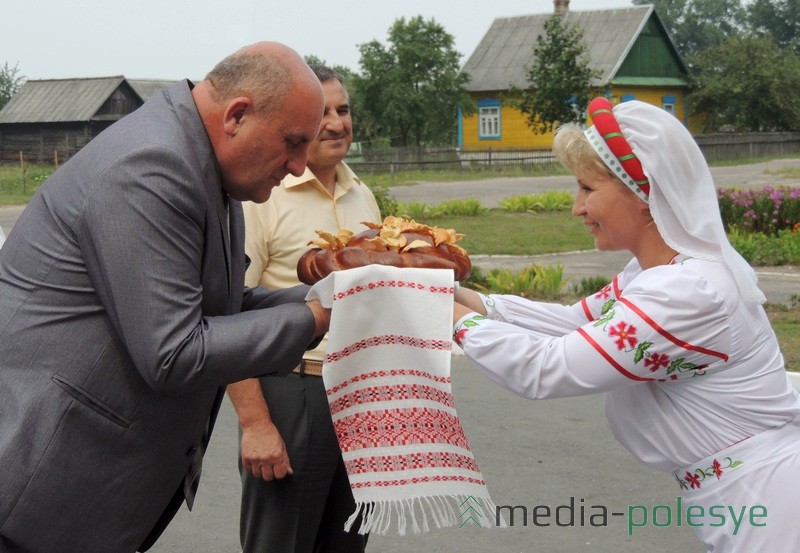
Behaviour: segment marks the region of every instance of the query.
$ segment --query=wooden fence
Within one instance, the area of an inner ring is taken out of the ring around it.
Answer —
[[[346,160],[356,173],[385,172],[391,173],[414,170],[468,170],[472,168],[508,165],[523,165],[531,163],[551,163],[557,161],[549,148],[515,148],[460,151],[456,148],[383,148],[349,155]],[[719,133],[694,136],[707,161],[721,161],[748,158],[800,155],[800,133],[790,132],[770,133]]]

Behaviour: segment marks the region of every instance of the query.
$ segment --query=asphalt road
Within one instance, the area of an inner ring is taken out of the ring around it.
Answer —
[[[401,202],[417,201],[435,205],[445,200],[475,198],[487,207],[497,207],[498,201],[512,196],[541,193],[547,190],[576,190],[575,178],[568,176],[556,176],[554,177],[515,177],[493,178],[474,181],[444,182],[423,182],[413,185],[392,187],[391,192]],[[800,178],[787,178],[771,173],[785,167],[800,167],[800,159],[783,159],[754,164],[710,168],[717,187],[731,187],[760,188],[768,185],[775,186],[800,186]]]

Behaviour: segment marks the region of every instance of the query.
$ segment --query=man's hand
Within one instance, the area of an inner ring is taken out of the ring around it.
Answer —
[[[243,429],[241,445],[241,455],[244,470],[250,473],[257,478],[261,478],[267,481],[275,479],[281,479],[293,473],[284,442],[274,424],[269,421],[254,423]]]
[[[315,322],[315,336],[320,336],[326,333],[329,328],[331,310],[323,307],[318,300],[312,300],[305,303],[311,310],[314,316]]]

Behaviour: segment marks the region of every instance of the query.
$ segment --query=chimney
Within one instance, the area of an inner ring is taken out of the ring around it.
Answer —
[[[565,14],[568,10],[570,0],[553,0],[554,6],[554,13],[557,15],[561,15]]]

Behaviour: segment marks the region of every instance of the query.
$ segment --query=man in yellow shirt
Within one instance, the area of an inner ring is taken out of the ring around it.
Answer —
[[[228,393],[237,412],[242,432],[240,468],[242,476],[242,496],[240,534],[243,553],[359,553],[364,551],[367,536],[343,530],[344,523],[356,508],[332,423],[321,374],[321,363],[326,347],[324,339],[318,348],[307,353],[301,365],[287,377],[251,379],[228,386]],[[357,233],[365,229],[362,221],[380,222],[379,209],[372,193],[343,162],[352,141],[352,124],[348,94],[339,75],[325,66],[311,66],[323,86],[325,109],[318,137],[309,147],[306,172],[300,177],[287,176],[264,204],[243,203],[246,230],[245,249],[251,261],[245,280],[247,286],[262,285],[270,289],[286,288],[298,284],[295,266],[318,228],[335,234],[342,227]]]

